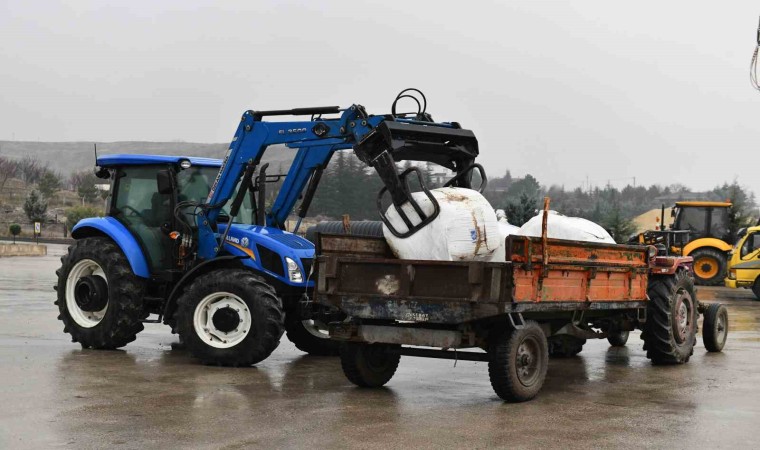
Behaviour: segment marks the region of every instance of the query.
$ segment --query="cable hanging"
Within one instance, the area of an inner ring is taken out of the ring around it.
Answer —
[[[751,62],[750,69],[750,80],[752,85],[754,89],[760,91],[760,84],[758,81],[758,55],[760,48],[760,25],[759,23],[757,33],[757,44],[754,50]]]

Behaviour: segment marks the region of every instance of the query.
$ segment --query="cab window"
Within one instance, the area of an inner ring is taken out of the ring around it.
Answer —
[[[755,233],[748,236],[742,246],[740,256],[743,258],[751,254],[760,249],[760,233]]]
[[[677,230],[687,230],[691,231],[691,239],[705,235],[706,231],[705,227],[706,225],[706,220],[707,208],[701,207],[687,207],[681,209],[677,219]]]

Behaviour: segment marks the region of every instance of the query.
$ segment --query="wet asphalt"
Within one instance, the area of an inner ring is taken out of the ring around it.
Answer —
[[[724,302],[729,309],[730,333],[724,353],[708,354],[700,340],[688,365],[655,368],[645,357],[638,333],[633,333],[626,348],[610,348],[605,341],[590,341],[578,357],[551,361],[544,389],[535,400],[520,404],[503,403],[491,390],[485,362],[447,361],[403,357],[397,374],[384,389],[357,389],[343,377],[338,358],[310,357],[298,351],[285,337],[273,356],[255,367],[237,369],[201,366],[183,352],[169,348],[175,338],[165,325],[148,324],[137,340],[120,351],[83,350],[63,333],[53,302],[55,275],[64,246],[49,245],[47,257],[0,258],[0,448],[451,448],[615,448],[619,447],[676,448],[760,448],[760,304],[749,291],[700,287],[699,300]]]

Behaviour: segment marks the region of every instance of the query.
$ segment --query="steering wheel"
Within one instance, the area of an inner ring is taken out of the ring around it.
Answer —
[[[123,204],[122,209],[127,210],[127,209],[134,213],[134,215],[144,220],[145,220],[144,216],[137,210],[134,208],[128,205],[124,205]]]
[[[478,188],[478,192],[483,193],[487,185],[487,179],[484,168],[478,163],[473,163],[464,170],[447,181],[442,187],[449,187],[462,179],[466,176],[471,175],[471,172],[476,168],[478,169],[482,181],[480,187]]]

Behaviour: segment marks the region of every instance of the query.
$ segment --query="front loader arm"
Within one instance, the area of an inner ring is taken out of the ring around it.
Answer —
[[[477,140],[471,131],[462,129],[457,123],[436,123],[423,111],[410,120],[403,115],[370,116],[360,104],[342,110],[337,107],[305,108],[273,111],[247,111],[243,115],[219,172],[210,190],[206,204],[199,205],[200,211],[196,216],[198,231],[198,257],[202,259],[214,258],[218,253],[221,245],[216,233],[216,222],[221,209],[231,198],[244,172],[252,173],[252,169],[258,165],[268,146],[280,144],[299,149],[276,199],[266,218],[266,225],[281,228],[308,182],[311,195],[321,174],[335,151],[353,148],[359,159],[375,169],[385,185],[377,200],[381,217],[393,234],[404,237],[415,233],[437,216],[439,209],[437,202],[425,185],[419,170],[413,169],[419,179],[420,186],[434,206],[433,214],[423,212],[411,195],[411,189],[406,178],[411,169],[399,174],[395,163],[404,160],[431,161],[456,172],[457,176],[449,181],[455,186],[470,188],[471,173],[478,151]],[[392,204],[406,223],[408,230],[396,231],[383,214],[382,197],[385,192],[390,194]],[[263,121],[264,116],[311,115],[312,121],[269,122]],[[409,203],[418,217],[409,219],[400,207]],[[338,114],[340,118],[322,119],[321,114]],[[306,198],[299,214],[303,216],[310,200]]]

